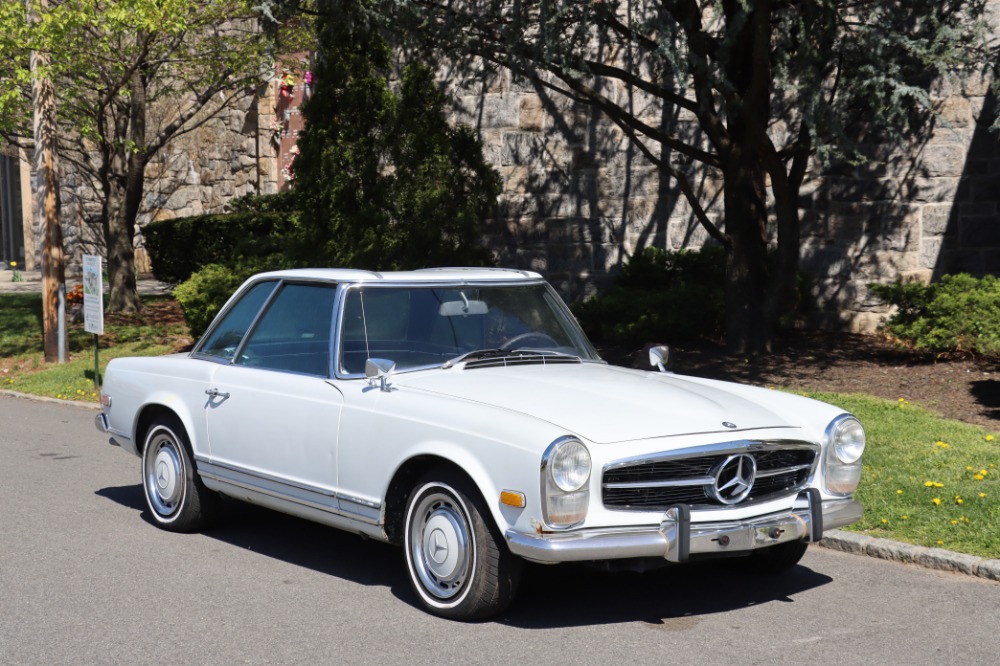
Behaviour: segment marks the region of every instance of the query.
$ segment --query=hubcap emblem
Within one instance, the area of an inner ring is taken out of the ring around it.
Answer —
[[[448,547],[447,540],[441,530],[436,530],[431,534],[430,545],[430,556],[432,560],[439,564],[443,563],[448,558]]]
[[[166,462],[161,460],[157,466],[157,482],[160,488],[163,489],[167,487],[169,470]]]
[[[755,460],[751,455],[743,454],[738,454],[730,456],[714,467],[711,472],[715,481],[709,489],[711,496],[719,502],[729,505],[741,502],[750,494],[755,478],[757,469]]]

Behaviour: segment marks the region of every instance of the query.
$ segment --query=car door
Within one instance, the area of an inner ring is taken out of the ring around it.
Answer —
[[[332,318],[336,294],[335,284],[284,283],[279,285],[237,350],[231,363],[218,366],[213,374],[205,406],[211,463],[234,483],[321,509],[337,510],[336,467],[337,436],[344,400],[339,390],[329,382]]]

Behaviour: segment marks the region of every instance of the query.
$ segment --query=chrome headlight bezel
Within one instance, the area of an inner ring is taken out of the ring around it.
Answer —
[[[866,436],[863,426],[857,418],[849,414],[842,414],[833,420],[826,429],[826,454],[824,458],[824,478],[827,492],[833,495],[848,496],[852,494],[860,482],[862,467],[861,462],[866,445]]]
[[[552,528],[564,529],[578,525],[586,518],[590,495],[589,486],[593,468],[592,458],[586,446],[577,437],[563,436],[551,443],[543,455],[541,466],[541,483],[543,516],[546,524]]]

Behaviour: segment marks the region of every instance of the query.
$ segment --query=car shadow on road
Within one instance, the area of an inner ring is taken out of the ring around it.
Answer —
[[[638,573],[602,571],[585,565],[526,566],[517,598],[511,608],[493,621],[518,628],[558,628],[640,621],[665,630],[680,630],[695,625],[699,616],[741,609],[769,603],[794,603],[794,595],[828,584],[833,579],[800,565],[781,576],[753,576],[731,571],[719,562],[705,562]],[[420,607],[407,578],[401,549],[250,504],[227,500],[218,525],[204,532],[204,536],[275,559],[363,585],[388,587],[394,596],[410,606]],[[100,489],[96,494],[140,513],[142,519],[153,526],[140,484]]]
[[[700,616],[731,611],[771,603],[794,603],[794,595],[831,583],[832,578],[800,565],[782,575],[768,576],[748,575],[728,569],[722,560],[666,567],[641,573],[600,571],[586,565],[528,566],[518,596],[510,611],[499,621],[519,628],[556,628],[627,622],[642,622],[668,630],[684,630],[692,627]]]

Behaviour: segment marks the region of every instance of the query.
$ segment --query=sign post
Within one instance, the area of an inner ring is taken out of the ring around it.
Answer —
[[[99,360],[99,337],[104,331],[103,281],[101,256],[83,255],[83,294],[84,330],[94,334],[94,354],[95,358],[94,375],[95,386],[99,392],[101,383]]]

